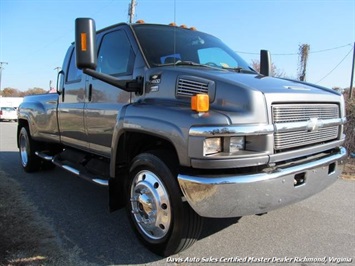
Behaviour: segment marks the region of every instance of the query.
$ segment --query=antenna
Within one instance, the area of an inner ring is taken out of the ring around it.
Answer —
[[[174,27],[174,43],[173,50],[174,52],[172,53],[176,54],[176,27]],[[174,0],[174,25],[176,25],[176,0]],[[175,67],[175,64],[174,65]]]
[[[176,26],[176,0],[174,0],[174,22]]]
[[[137,4],[136,0],[131,0],[131,4],[130,2],[128,9],[129,23],[133,23],[133,22],[135,15],[135,9],[137,5]]]

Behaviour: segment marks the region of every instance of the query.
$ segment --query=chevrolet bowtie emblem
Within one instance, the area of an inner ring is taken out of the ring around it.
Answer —
[[[318,130],[319,128],[323,126],[322,120],[320,120],[317,118],[311,118],[308,120],[307,127],[307,132],[319,131]]]

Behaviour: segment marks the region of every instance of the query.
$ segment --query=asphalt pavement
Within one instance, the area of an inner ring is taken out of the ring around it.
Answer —
[[[28,174],[21,169],[16,140],[17,124],[12,122],[0,122],[0,169],[19,182],[30,199],[37,207],[41,215],[46,217],[65,247],[78,249],[83,260],[100,265],[155,265],[176,264],[189,265],[193,263],[227,265],[235,264],[240,265],[262,264],[267,265],[355,265],[355,181],[339,180],[326,190],[302,202],[276,210],[261,216],[248,216],[230,219],[205,219],[203,232],[199,240],[189,249],[168,258],[158,257],[143,247],[136,238],[130,226],[124,209],[109,214],[108,207],[108,189],[87,182],[61,169],[57,169]]]

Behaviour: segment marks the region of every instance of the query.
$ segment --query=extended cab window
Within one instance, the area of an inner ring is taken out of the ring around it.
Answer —
[[[82,76],[82,70],[78,69],[76,66],[75,49],[73,49],[73,51],[71,55],[70,61],[68,69],[67,79],[66,82],[76,82],[81,80]]]
[[[127,75],[132,73],[133,66],[134,54],[129,41],[124,31],[120,31],[109,32],[108,34],[104,35],[99,51],[98,58],[98,65],[97,69],[99,72],[111,75]]]

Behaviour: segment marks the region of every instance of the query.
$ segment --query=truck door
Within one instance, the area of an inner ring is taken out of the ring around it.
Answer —
[[[63,143],[83,149],[88,149],[87,135],[86,134],[84,124],[84,110],[86,85],[85,76],[82,71],[76,68],[74,45],[68,50],[67,57],[67,63],[64,63],[64,82],[61,94],[59,97],[58,112],[58,119],[59,129],[61,133],[61,140]]]
[[[85,122],[90,150],[95,153],[105,156],[110,156],[113,131],[116,124],[117,118],[123,106],[130,103],[131,94],[97,79],[89,77],[88,95],[88,99],[85,106]],[[124,29],[116,29],[103,34],[98,51],[98,58],[97,71],[103,73],[114,76],[120,79],[127,80],[132,79],[132,76],[135,56],[129,40]]]

